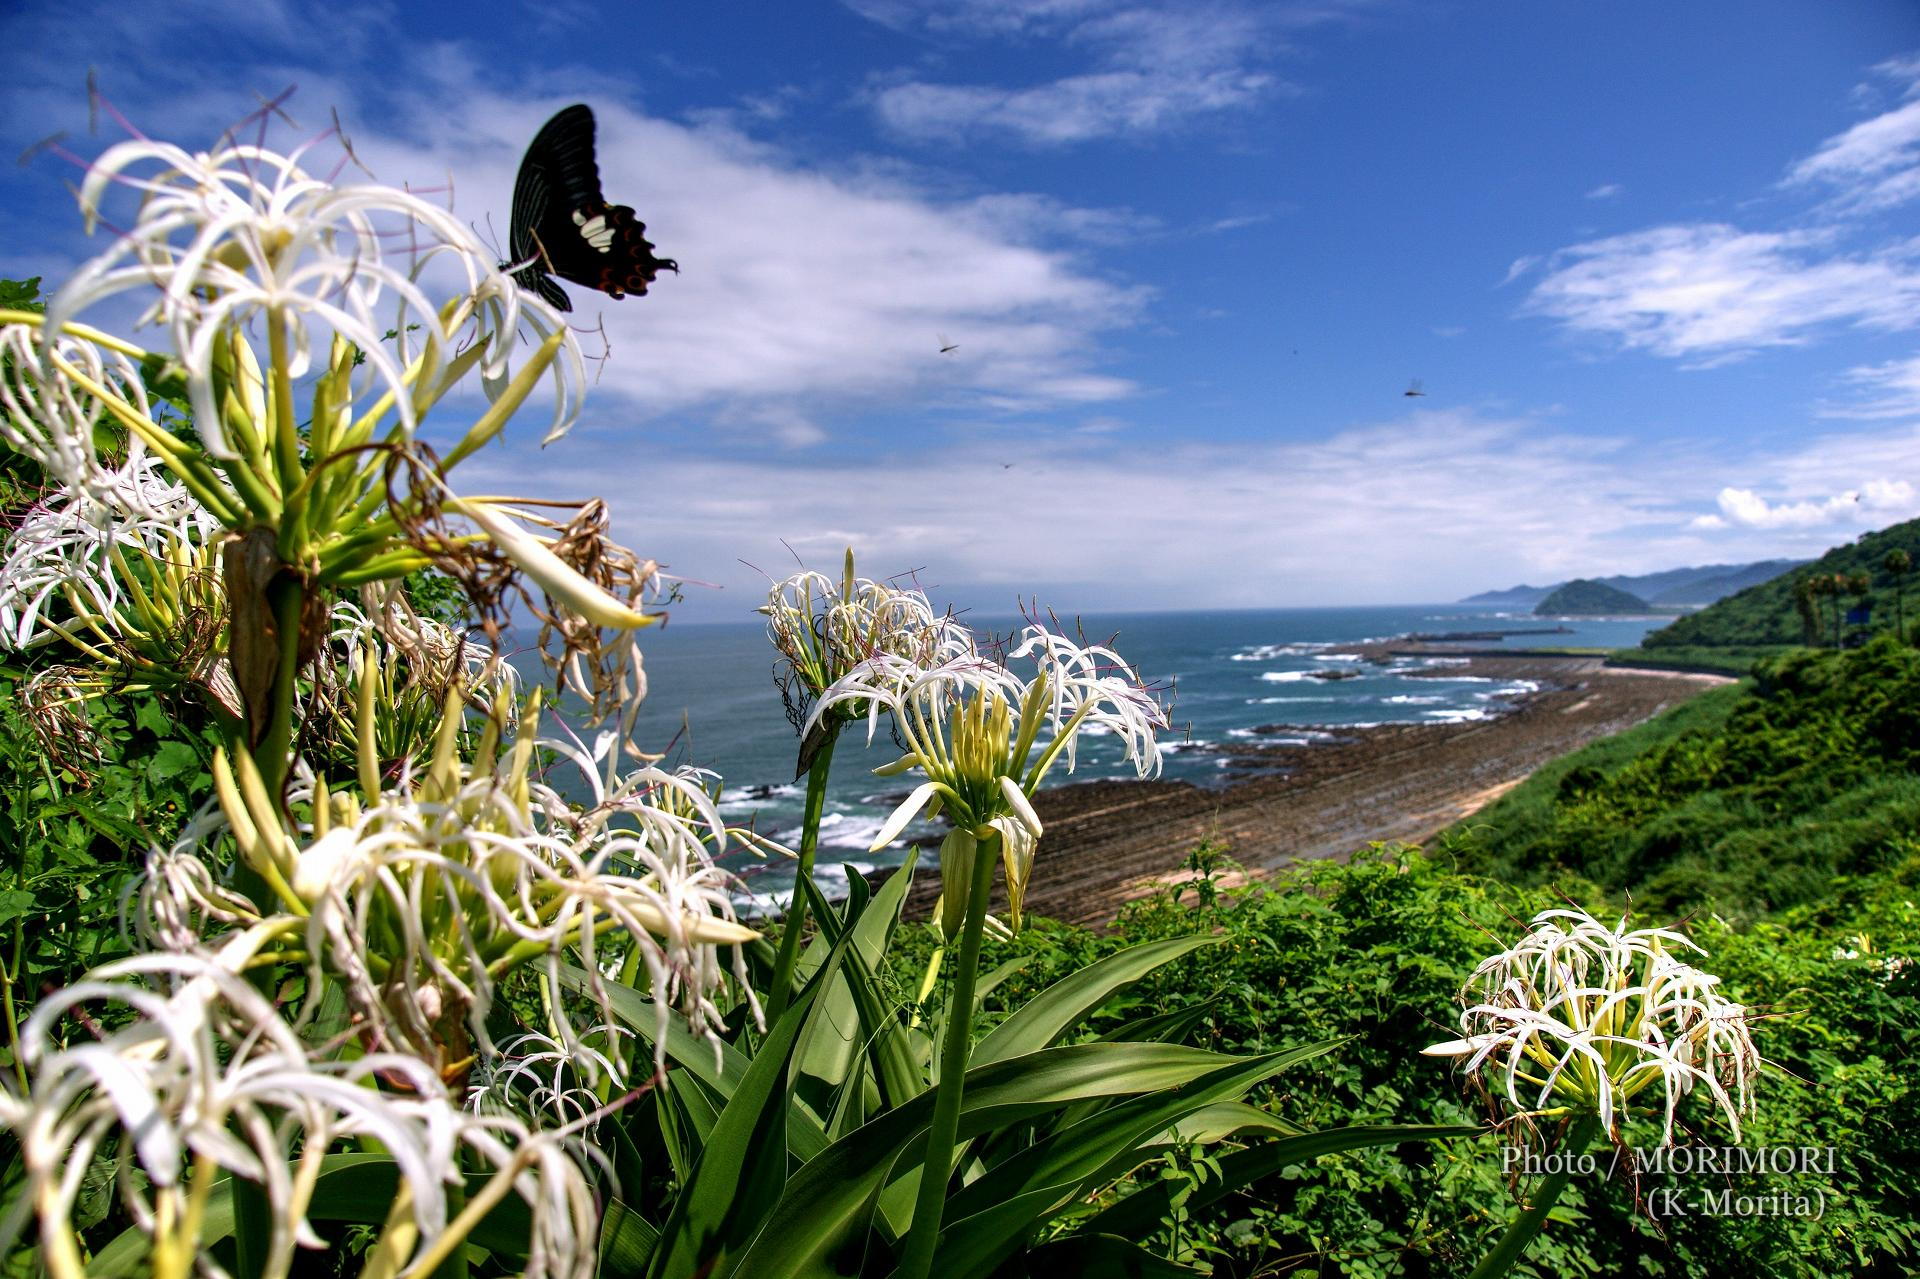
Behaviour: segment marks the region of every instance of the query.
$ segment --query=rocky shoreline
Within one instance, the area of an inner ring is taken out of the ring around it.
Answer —
[[[1476,722],[1333,728],[1276,724],[1262,735],[1288,738],[1286,745],[1252,740],[1223,746],[1246,779],[1216,790],[1173,782],[1097,781],[1043,790],[1035,803],[1046,828],[1027,893],[1030,913],[1087,924],[1105,924],[1124,901],[1157,891],[1202,839],[1213,839],[1255,876],[1296,861],[1345,855],[1373,841],[1424,841],[1490,802],[1542,765],[1591,741],[1635,725],[1725,679],[1604,666],[1600,657],[1521,653],[1470,656],[1435,673],[1535,682],[1538,691],[1512,699],[1504,713]],[[938,894],[938,871],[927,848],[909,900],[908,918],[926,918]],[[1407,654],[1461,656],[1459,648],[1404,640],[1359,650],[1371,661]],[[1316,735],[1310,744],[1296,744],[1308,732]]]

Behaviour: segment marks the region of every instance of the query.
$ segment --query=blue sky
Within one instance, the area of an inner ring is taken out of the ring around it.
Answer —
[[[609,498],[625,541],[723,592],[693,591],[691,616],[739,616],[788,551],[829,566],[850,541],[871,571],[915,570],[946,599],[999,612],[1026,593],[1064,610],[1438,601],[1495,585],[1807,553],[1920,511],[1920,10],[1906,0],[1580,4],[1355,0],[1141,4],[1061,0],[883,0],[701,5],[295,5],[272,0],[57,6],[26,0],[0,14],[0,46],[16,52],[0,90],[0,141],[17,150],[58,129],[84,154],[116,136],[87,137],[85,70],[144,132],[199,147],[266,94],[298,84],[288,110],[310,132],[336,107],[362,158],[387,182],[453,183],[456,211],[499,234],[519,153],[545,116],[576,99],[595,106],[607,193],[635,207],[682,274],[622,303],[574,289],[578,316],[605,324],[613,352],[574,435],[541,452],[531,428],[461,469],[469,489]],[[88,252],[54,155],[0,177],[0,273],[59,278]]]

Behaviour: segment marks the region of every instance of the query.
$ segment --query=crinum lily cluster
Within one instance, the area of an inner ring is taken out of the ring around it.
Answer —
[[[858,699],[841,699],[814,716],[820,698],[864,664],[883,658],[909,670],[936,665],[947,655],[971,651],[971,635],[949,614],[939,614],[921,591],[856,576],[853,551],[847,549],[840,580],[807,570],[773,584],[760,612],[767,616],[767,633],[778,655],[774,673],[789,719],[802,734],[796,773],[808,779],[794,891],[788,901],[771,987],[771,1009],[776,1015],[786,1006],[809,904],[799,884],[812,876],[833,751],[842,727],[868,712]]]
[[[710,779],[649,768],[616,774],[614,738],[538,740],[538,699],[522,709],[509,669],[453,631],[414,616],[394,594],[408,574],[436,568],[459,580],[494,636],[515,599],[539,614],[562,683],[608,715],[644,694],[631,634],[657,619],[639,607],[660,580],[656,565],[612,543],[601,502],[556,519],[513,497],[459,495],[450,475],[545,391],[549,441],[577,417],[584,375],[574,335],[545,303],[520,291],[465,223],[418,193],[370,183],[340,184],[308,167],[319,140],[288,153],[230,137],[205,154],[142,138],[110,148],[88,171],[79,195],[90,226],[118,190],[138,197],[127,225],[38,312],[0,310],[0,441],[38,464],[58,488],[11,541],[0,612],[9,645],[60,652],[32,692],[79,741],[88,699],[132,689],[192,695],[226,742],[212,766],[217,796],[124,902],[131,935],[149,951],[42,1002],[0,1117],[21,1142],[28,1183],[19,1210],[37,1215],[46,1264],[64,1279],[84,1269],[70,1220],[81,1181],[104,1159],[161,1275],[218,1272],[202,1237],[211,1196],[251,1181],[269,1200],[269,1274],[285,1273],[296,1246],[318,1244],[307,1211],[343,1141],[384,1153],[400,1171],[398,1194],[369,1259],[369,1274],[432,1273],[494,1204],[513,1193],[531,1204],[528,1274],[589,1274],[600,1211],[569,1126],[592,1119],[576,1105],[546,1128],[462,1107],[470,1074],[500,1075],[488,1024],[506,980],[523,972],[546,1012],[548,1040],[573,1064],[619,1057],[603,1024],[611,983],[645,989],[663,1026],[677,1012],[705,1033],[719,1020],[716,987],[741,973],[738,946],[757,935],[737,923],[716,857],[734,837],[714,811]],[[422,440],[423,424],[475,378],[489,401],[438,453]],[[146,300],[135,327],[156,336],[149,349],[88,321],[132,292]],[[584,810],[544,781],[554,755],[590,763]],[[495,1174],[460,1208],[461,1170]]]
[[[1036,623],[1025,628],[1004,660],[950,634],[935,665],[925,666],[886,652],[866,659],[826,690],[813,712],[816,720],[849,703],[866,709],[870,739],[884,708],[907,754],[875,772],[887,777],[917,771],[926,778],[890,816],[873,844],[875,851],[893,841],[917,815],[947,816],[954,828],[942,845],[942,928],[956,936],[966,905],[966,887],[980,841],[999,841],[1003,851],[1011,927],[1019,928],[1025,892],[1043,826],[1030,800],[1058,762],[1074,770],[1078,735],[1091,731],[1113,736],[1140,777],[1156,775],[1162,763],[1156,734],[1168,726],[1165,708],[1110,647],[1082,644]],[[1034,674],[1024,680],[1010,664],[1030,662]]]
[[[1464,1059],[1464,1070],[1483,1082],[1500,1118],[1526,1120],[1592,1117],[1610,1137],[1631,1112],[1660,1116],[1664,1141],[1671,1144],[1680,1100],[1696,1088],[1704,1090],[1738,1139],[1741,1117],[1752,1110],[1752,1083],[1760,1062],[1748,1031],[1749,1011],[1720,994],[1720,979],[1678,958],[1685,953],[1705,954],[1698,945],[1672,929],[1611,927],[1578,910],[1555,909],[1536,915],[1527,934],[1511,948],[1482,962],[1461,991],[1463,1038],[1428,1047],[1426,1054]],[[1662,1098],[1657,1107],[1644,1104],[1650,1093]]]
[[[12,1244],[30,1213],[39,1220],[41,1261],[54,1279],[81,1279],[88,1271],[69,1221],[85,1177],[101,1154],[116,1160],[115,1189],[149,1240],[148,1270],[159,1279],[226,1274],[200,1239],[218,1184],[230,1177],[260,1184],[274,1209],[258,1275],[286,1276],[297,1250],[325,1247],[308,1222],[323,1177],[357,1174],[328,1151],[343,1140],[364,1143],[390,1157],[399,1179],[394,1209],[380,1243],[394,1269],[410,1263],[428,1271],[462,1242],[480,1216],[508,1193],[524,1199],[530,1219],[527,1275],[571,1278],[593,1274],[597,1205],[565,1130],[538,1132],[505,1116],[464,1114],[428,1064],[405,1052],[327,1057],[287,1021],[246,975],[266,948],[298,930],[298,921],[284,918],[257,923],[211,950],[141,956],[108,966],[42,1002],[22,1029],[23,1064],[34,1081],[24,1098],[0,1093],[0,1117],[20,1138],[30,1188],[0,1227],[0,1243]],[[460,1210],[452,1194],[463,1161],[496,1172],[486,1191]],[[119,1028],[69,1047],[56,1032],[63,1019],[81,1015]]]
[[[734,921],[727,879],[713,861],[732,841],[702,778],[652,767],[603,778],[592,758],[567,739],[538,740],[537,695],[508,741],[509,701],[500,698],[486,715],[469,760],[457,749],[462,715],[457,693],[448,699],[434,753],[418,766],[404,760],[397,780],[382,782],[369,733],[362,739],[360,791],[301,791],[313,820],[302,828],[285,821],[246,754],[214,761],[222,812],[243,861],[269,885],[278,900],[266,906],[210,898],[203,879],[170,867],[181,888],[143,898],[143,931],[164,936],[164,920],[226,912],[240,919],[282,916],[298,921],[306,962],[345,992],[356,1034],[373,1051],[403,1051],[432,1064],[449,1083],[466,1078],[480,1055],[496,1053],[486,1026],[499,984],[519,968],[538,968],[554,990],[562,984],[561,966],[577,961],[605,1021],[602,957],[632,966],[627,985],[644,971],[657,1011],[656,1062],[664,1052],[666,1019],[676,1009],[702,1034],[720,1018],[710,994],[728,977],[716,949],[754,941],[758,934]],[[537,754],[572,754],[597,800],[580,811],[534,772]],[[372,676],[363,672],[361,724],[371,726]],[[564,1019],[557,1029],[570,1047],[577,1039]],[[732,975],[745,979],[736,948]]]
[[[882,657],[918,668],[937,666],[945,655],[964,653],[972,648],[971,636],[951,615],[938,613],[922,591],[856,576],[852,549],[848,549],[839,581],[817,571],[803,571],[773,584],[760,612],[767,617],[767,634],[779,656],[775,675],[790,720],[807,734],[797,771],[806,772],[824,736],[866,713],[858,701],[838,701],[828,714],[816,718],[811,714],[820,697],[863,664]]]
[[[970,1054],[974,990],[995,862],[1004,864],[1010,926],[1017,930],[1043,826],[1030,799],[1059,761],[1073,769],[1078,735],[1095,730],[1116,738],[1140,777],[1158,773],[1160,756],[1156,733],[1167,726],[1166,709],[1108,646],[1085,645],[1038,623],[1027,626],[1003,655],[981,649],[968,633],[952,627],[929,666],[884,651],[865,659],[821,693],[811,716],[814,723],[846,706],[865,709],[871,741],[884,710],[907,753],[875,772],[890,777],[917,770],[925,779],[886,820],[872,848],[883,848],[921,814],[944,815],[954,827],[942,842],[940,928],[957,953],[946,1028],[940,1048],[939,1084],[926,1144],[926,1165],[939,1172],[921,1178],[899,1273],[914,1279],[932,1275]],[[1030,678],[1015,673],[1013,662],[1032,668]]]

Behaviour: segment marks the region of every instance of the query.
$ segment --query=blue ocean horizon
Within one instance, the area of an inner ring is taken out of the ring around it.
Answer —
[[[1496,715],[1535,687],[1526,681],[1445,674],[1450,658],[1406,658],[1378,667],[1345,647],[1420,632],[1523,630],[1565,625],[1568,633],[1518,636],[1482,647],[1630,647],[1669,618],[1545,618],[1479,605],[1411,605],[1094,614],[1077,619],[1087,637],[1112,644],[1170,702],[1174,731],[1164,736],[1164,779],[1220,787],[1243,778],[1220,747],[1242,741],[1309,742],[1367,724],[1466,722]],[[642,638],[650,692],[636,722],[636,742],[649,751],[669,750],[669,761],[712,769],[725,780],[720,805],[725,818],[790,846],[797,843],[804,787],[794,781],[799,735],[788,722],[774,678],[776,655],[759,620],[673,620]],[[871,747],[861,726],[847,730],[836,749],[815,878],[830,895],[843,886],[848,866],[857,874],[899,863],[905,842],[871,853],[868,847],[908,784],[870,773],[899,754],[883,723]],[[791,865],[782,860],[739,862],[744,908],[777,909],[792,889]],[[1084,738],[1075,773],[1056,769],[1053,785],[1134,775],[1116,745]],[[974,628],[1003,634],[1021,625],[1019,617],[967,616]],[[927,837],[933,826],[907,830],[905,841]],[[1318,678],[1314,671],[1354,672],[1343,679]],[[1299,727],[1279,733],[1255,731],[1281,724]]]

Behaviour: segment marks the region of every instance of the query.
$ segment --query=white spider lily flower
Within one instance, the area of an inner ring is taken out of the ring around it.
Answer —
[[[1031,659],[1038,668],[1030,682],[970,647],[947,646],[940,663],[923,669],[900,655],[881,653],[860,663],[820,695],[808,728],[842,705],[859,705],[867,713],[870,741],[884,708],[908,753],[879,772],[884,775],[916,770],[926,778],[888,818],[872,848],[886,847],[920,813],[942,814],[980,840],[999,838],[1004,846],[1011,918],[1017,926],[1042,826],[1030,800],[1056,762],[1064,759],[1069,773],[1074,767],[1073,739],[1090,727],[1103,727],[1122,738],[1126,756],[1142,777],[1158,770],[1160,759],[1155,733],[1168,725],[1164,709],[1109,649],[1082,647],[1040,626],[1031,626],[1008,660]],[[943,913],[955,915],[963,908],[968,879],[954,873],[965,858],[943,845]]]
[[[100,461],[95,431],[115,421],[102,392],[142,418],[150,416],[147,394],[136,364],[125,352],[83,336],[23,323],[0,324],[0,440],[34,460],[71,491],[113,506],[142,494],[126,491],[124,475]],[[144,450],[137,434],[128,443],[129,454],[121,473],[137,470]]]
[[[208,864],[189,849],[212,826],[201,819],[190,826],[190,832],[173,849],[149,851],[142,876],[128,887],[122,901],[122,922],[136,941],[149,950],[184,954],[204,949],[208,936],[218,928],[244,927],[261,921],[259,908],[243,895],[216,882]]]
[[[447,210],[407,191],[370,183],[336,186],[302,169],[303,147],[290,155],[233,140],[198,155],[171,144],[138,139],[112,146],[91,165],[78,194],[90,226],[110,188],[124,185],[142,194],[132,226],[53,296],[47,307],[48,331],[58,331],[83,310],[127,290],[160,291],[141,321],[165,325],[185,370],[197,429],[209,453],[232,460],[243,450],[230,433],[214,370],[254,316],[267,316],[277,351],[275,374],[298,378],[310,368],[315,340],[345,339],[365,357],[362,390],[390,396],[402,434],[412,435],[421,409],[406,369],[417,357],[426,369],[444,369],[464,338],[481,344],[480,369],[490,391],[503,385],[516,334],[524,320],[540,337],[565,331],[558,314],[514,286],[472,230]],[[562,435],[577,414],[584,368],[570,336],[548,439]],[[420,278],[446,261],[463,288],[458,304],[442,309],[430,300]],[[256,425],[265,417],[264,388],[242,353],[234,392]]]
[[[145,454],[101,476],[93,489],[69,485],[31,509],[8,541],[6,559],[0,567],[0,643],[20,650],[54,637],[44,615],[51,604],[66,600],[74,612],[106,619],[115,619],[129,591],[122,579],[137,566],[207,558],[202,551],[224,535],[224,527],[179,484],[170,480],[155,458]]]
[[[775,674],[789,717],[799,729],[806,721],[817,698],[861,663],[883,656],[895,658],[911,671],[930,667],[972,650],[972,637],[953,616],[937,612],[923,592],[855,576],[852,550],[848,550],[841,579],[806,570],[772,584],[760,612],[767,617],[767,635],[780,656]],[[842,703],[835,714],[835,721],[855,720],[866,712],[856,703]]]
[[[590,1122],[603,1107],[601,1089],[618,1094],[628,1088],[628,1074],[620,1059],[619,1041],[635,1034],[626,1027],[610,1024],[585,1028],[570,1044],[538,1032],[528,1032],[500,1045],[499,1053],[483,1059],[465,1103],[473,1113],[519,1115],[547,1128]]]
[[[364,809],[343,795],[316,806],[312,831],[289,830],[246,759],[215,759],[216,786],[243,858],[303,915],[307,950],[340,984],[371,1049],[407,1051],[457,1076],[493,1047],[486,1024],[498,982],[517,967],[543,964],[556,986],[574,962],[594,978],[589,992],[611,1021],[599,955],[608,949],[629,959],[628,985],[645,975],[659,1020],[655,1052],[663,1054],[667,1019],[677,1010],[697,1034],[713,1035],[722,1015],[712,995],[731,976],[745,986],[743,946],[759,935],[734,919],[729,875],[714,864],[731,839],[700,779],[646,767],[624,777],[603,772],[576,741],[540,743],[574,759],[597,798],[581,812],[532,775],[536,747],[531,711],[514,742],[505,743],[503,707],[488,715],[466,762],[458,749],[458,694],[450,697],[435,752],[421,765],[402,764],[398,780],[385,785],[364,753],[363,791],[377,796]],[[736,948],[730,967],[717,954],[722,946]]]
[[[298,925],[284,918],[261,923],[234,937],[216,953],[144,955],[107,966],[40,1003],[21,1029],[22,1062],[31,1079],[25,1096],[6,1096],[0,1119],[20,1143],[28,1187],[0,1232],[10,1248],[30,1212],[39,1218],[42,1257],[56,1276],[83,1273],[71,1218],[85,1176],[98,1155],[117,1155],[120,1198],[151,1242],[151,1272],[165,1276],[224,1273],[196,1234],[205,1217],[196,1209],[221,1171],[260,1185],[271,1208],[264,1275],[287,1275],[297,1249],[324,1246],[307,1221],[321,1161],[337,1142],[371,1143],[395,1162],[416,1242],[401,1259],[447,1248],[450,1226],[464,1238],[464,1219],[450,1222],[446,1187],[458,1179],[460,1150],[501,1172],[487,1192],[524,1197],[533,1217],[528,1274],[573,1278],[591,1274],[597,1224],[587,1177],[556,1134],[536,1134],[514,1120],[463,1116],[429,1065],[406,1055],[371,1054],[352,1060],[316,1060],[296,1031],[242,973],[262,944]],[[118,1028],[96,1040],[67,1045],[62,1020],[77,1012]]]
[[[1761,1063],[1748,1032],[1748,1010],[1719,994],[1720,979],[1674,957],[1675,949],[1704,954],[1695,943],[1671,929],[1610,927],[1581,911],[1560,909],[1541,912],[1518,944],[1481,962],[1461,992],[1463,1038],[1428,1046],[1427,1055],[1462,1058],[1466,1074],[1483,1076],[1498,1111],[1513,1117],[1574,1113],[1595,1115],[1605,1132],[1617,1137],[1618,1127],[1641,1094],[1658,1085],[1662,1093],[1663,1142],[1672,1143],[1679,1101],[1697,1086],[1706,1091],[1738,1140],[1741,1116],[1752,1113],[1752,1078]]]
[[[1120,739],[1126,759],[1134,763],[1141,777],[1158,775],[1162,763],[1155,732],[1167,727],[1165,712],[1134,671],[1109,646],[1082,645],[1038,623],[1027,627],[1011,658],[1032,657],[1047,676],[1052,695],[1050,713],[1055,726],[1079,716],[1086,727],[1102,729]],[[1070,773],[1075,763],[1076,736],[1069,736],[1065,750]]]

